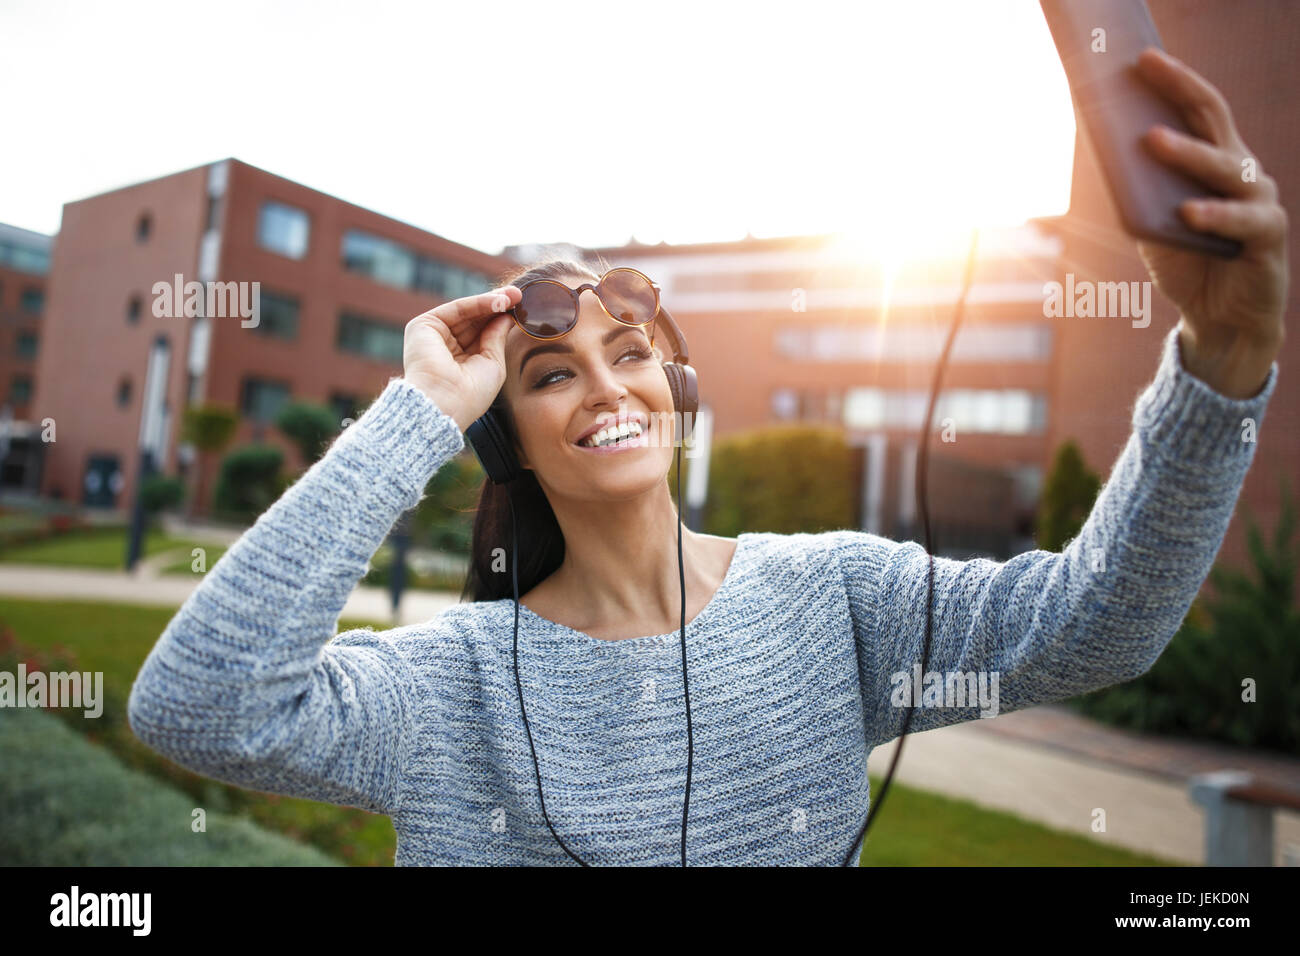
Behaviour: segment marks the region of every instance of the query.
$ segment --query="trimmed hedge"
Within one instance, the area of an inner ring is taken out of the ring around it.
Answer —
[[[714,443],[710,460],[708,497],[702,522],[707,533],[732,537],[742,532],[811,533],[857,527],[856,486],[856,452],[845,442],[841,429],[823,426],[770,426],[721,438]],[[683,494],[692,462],[683,455]],[[676,494],[675,461],[669,475],[671,493]]]
[[[191,832],[193,799],[141,773],[130,770],[55,717],[39,709],[0,709],[0,716],[0,857],[6,865],[75,866],[339,866],[338,862],[316,850],[264,830],[242,818],[229,816],[206,807],[206,832]]]

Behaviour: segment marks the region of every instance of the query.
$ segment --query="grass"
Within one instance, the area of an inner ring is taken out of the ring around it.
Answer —
[[[197,573],[193,567],[192,549],[187,549],[184,554],[174,562],[162,568],[160,573],[170,575],[184,575],[188,576]],[[225,553],[226,547],[218,544],[194,545],[203,548],[205,552],[204,559],[204,567],[205,571],[213,568],[219,558]]]
[[[111,527],[72,532],[29,543],[9,547],[0,552],[0,562],[105,569],[120,569],[124,567],[128,533],[125,528]],[[159,530],[151,530],[145,536],[143,543],[143,555],[147,557],[169,551],[189,550],[202,546],[208,553],[208,568],[212,566],[222,547],[170,536]],[[189,571],[190,562],[188,558],[184,562],[185,570]]]
[[[225,785],[183,770],[147,748],[132,735],[125,719],[125,702],[140,666],[175,610],[104,603],[0,598],[0,625],[7,625],[22,644],[49,652],[61,647],[73,653],[79,670],[104,671],[105,713],[99,721],[69,718],[69,725],[109,748],[122,762],[168,781],[212,810],[242,813],[264,828],[310,843],[337,860],[354,864],[391,865],[397,840],[388,817],[328,804],[259,793]],[[863,866],[921,865],[964,866],[1032,865],[1127,866],[1170,865],[1165,861],[1059,831],[998,811],[905,786],[894,782],[880,820],[873,823],[862,858]],[[340,630],[370,625],[380,631],[390,625],[374,622],[340,621]],[[872,793],[877,793],[882,780],[872,778]],[[66,709],[51,714],[80,714]]]
[[[1000,811],[983,808],[971,803],[902,785],[894,780],[879,818],[872,822],[861,859],[862,866],[1062,866],[1109,867],[1182,865],[1058,830]],[[884,778],[871,777],[871,793],[878,794]]]

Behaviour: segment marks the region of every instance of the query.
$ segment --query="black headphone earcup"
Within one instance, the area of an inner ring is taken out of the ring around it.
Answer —
[[[688,438],[693,430],[699,406],[698,380],[694,369],[690,364],[682,365],[671,361],[663,366],[667,378],[675,409],[682,421],[682,441]]]
[[[506,429],[493,410],[489,409],[469,426],[464,435],[489,479],[496,484],[503,484],[515,480],[522,472]]]

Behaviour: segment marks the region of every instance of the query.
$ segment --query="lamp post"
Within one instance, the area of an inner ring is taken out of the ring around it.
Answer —
[[[145,385],[142,395],[141,424],[139,434],[139,459],[126,556],[126,569],[132,572],[141,555],[146,515],[142,493],[146,479],[155,473],[162,462],[165,451],[167,431],[166,389],[170,360],[170,344],[165,336],[160,335],[155,338],[149,355]]]

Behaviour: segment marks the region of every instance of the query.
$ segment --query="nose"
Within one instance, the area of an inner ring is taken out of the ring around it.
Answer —
[[[586,397],[586,405],[595,408],[616,407],[626,401],[628,393],[616,370],[603,360],[603,351],[598,345],[595,350],[596,359],[591,364],[592,370],[588,380],[591,384]],[[596,308],[600,311],[600,315],[604,316],[603,306],[597,296]],[[584,289],[579,294],[579,304],[586,292],[596,293],[591,289]],[[589,329],[597,324],[592,322]]]

